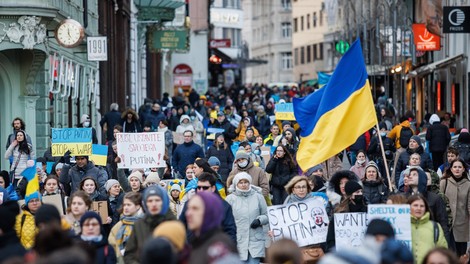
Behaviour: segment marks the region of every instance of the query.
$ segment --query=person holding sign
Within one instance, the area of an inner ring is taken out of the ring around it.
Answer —
[[[266,228],[262,227],[268,224],[267,209],[266,201],[264,199],[261,188],[256,186],[251,185],[252,178],[247,172],[241,172],[235,175],[233,182],[229,189],[230,194],[226,200],[231,206],[237,229],[237,246],[241,260],[247,263],[260,263],[260,259],[265,256],[265,248]]]
[[[408,204],[410,204],[412,239],[412,250],[415,262],[416,263],[421,263],[428,251],[436,247],[442,247],[447,248],[447,242],[445,238],[443,230],[439,223],[430,220],[430,210],[425,198],[421,195],[413,195],[408,198]]]

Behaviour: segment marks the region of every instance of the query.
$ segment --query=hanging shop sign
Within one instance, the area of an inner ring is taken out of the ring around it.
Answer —
[[[435,51],[440,50],[440,37],[428,31],[425,24],[413,24],[412,28],[413,30],[414,38],[414,42],[417,51]]]
[[[188,45],[188,30],[157,30],[153,32],[152,43],[152,47],[155,49],[161,49],[182,50],[186,50]]]
[[[470,6],[445,6],[443,9],[443,33],[470,33]]]

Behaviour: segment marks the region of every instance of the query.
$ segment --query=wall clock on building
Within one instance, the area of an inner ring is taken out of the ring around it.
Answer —
[[[65,19],[60,23],[56,29],[55,33],[55,37],[58,43],[62,46],[68,48],[72,48],[78,46],[82,41],[85,36],[85,31],[82,25],[78,22],[72,19]]]

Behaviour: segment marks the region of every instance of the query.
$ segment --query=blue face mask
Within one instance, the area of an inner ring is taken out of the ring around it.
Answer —
[[[259,155],[261,154],[261,151],[260,150],[256,150],[255,149],[254,154]]]
[[[383,137],[387,135],[387,133],[386,132],[382,132],[379,134]]]

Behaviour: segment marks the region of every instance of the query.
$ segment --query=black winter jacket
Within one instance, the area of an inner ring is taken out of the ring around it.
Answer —
[[[266,167],[266,172],[272,174],[271,181],[270,180],[271,185],[275,187],[279,187],[283,188],[295,174],[296,172],[295,168],[296,167],[287,165],[284,161],[285,161],[285,157],[281,158],[273,158],[275,157],[271,158],[267,166]]]
[[[383,182],[384,181],[363,181],[363,193],[364,197],[368,203],[369,204],[375,204],[386,203],[388,197],[389,191],[387,187]]]
[[[436,122],[430,126],[427,130],[426,135],[426,140],[429,141],[429,148],[431,152],[445,152],[448,146],[451,139],[451,138],[448,127],[440,123]]]
[[[431,159],[428,153],[424,152],[423,146],[419,146],[416,150],[413,150],[408,147],[405,152],[402,152],[399,157],[396,167],[395,174],[395,180],[396,186],[398,186],[400,177],[400,173],[407,168],[411,154],[416,153],[420,154],[421,158],[420,166],[424,171],[428,171],[429,169],[433,169],[433,164]]]
[[[217,172],[221,175],[223,182],[227,182],[226,181],[230,172],[231,171],[234,160],[233,154],[230,148],[228,146],[226,149],[222,148],[216,149],[218,148],[214,145],[213,145],[207,150],[206,154],[206,158],[208,159],[212,156],[214,156],[218,158],[220,162],[219,171]]]

